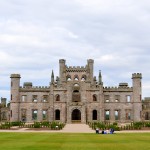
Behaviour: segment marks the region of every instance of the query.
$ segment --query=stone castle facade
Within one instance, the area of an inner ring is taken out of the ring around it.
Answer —
[[[91,59],[87,60],[86,66],[82,67],[68,67],[66,64],[66,60],[60,58],[59,63],[59,76],[54,81],[54,74],[52,70],[50,86],[42,87],[34,87],[31,82],[25,82],[23,86],[20,86],[20,74],[11,74],[11,91],[10,114],[10,121],[24,121],[28,122],[39,121],[60,121],[65,123],[69,123],[78,122],[85,123],[89,121],[128,122],[137,121],[141,121],[142,112],[141,89],[141,85],[142,73],[132,73],[132,87],[129,87],[127,83],[119,83],[119,87],[104,87],[103,85],[101,72],[99,72],[99,78],[97,82],[95,75],[93,77],[94,60]]]

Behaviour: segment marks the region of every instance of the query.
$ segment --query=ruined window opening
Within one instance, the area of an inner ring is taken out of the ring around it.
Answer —
[[[97,110],[93,110],[93,120],[97,120]]]
[[[42,113],[43,120],[46,120],[47,118],[47,110],[43,110]]]
[[[110,111],[109,110],[105,110],[105,120],[110,120]]]
[[[26,95],[22,95],[21,100],[23,101],[21,102],[26,102]]]
[[[119,110],[115,110],[115,120],[119,120]]]
[[[33,102],[37,102],[37,95],[33,95]]]
[[[71,76],[69,75],[66,77],[67,81],[71,81]]]
[[[37,120],[37,115],[38,111],[36,110],[32,110],[32,118],[33,120]]]
[[[43,102],[47,102],[48,100],[48,95],[43,95]]]
[[[128,95],[125,97],[127,98],[127,102],[131,102],[131,97],[132,96]]]
[[[58,110],[55,110],[55,120],[60,120],[60,110],[56,109]]]
[[[56,95],[56,101],[60,101],[60,95]]]
[[[97,101],[97,96],[95,95],[93,95],[93,101]]]

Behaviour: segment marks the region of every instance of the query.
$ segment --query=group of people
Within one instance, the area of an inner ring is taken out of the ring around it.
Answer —
[[[114,133],[114,129],[112,128],[108,129],[110,130],[104,130],[104,128],[101,132],[101,134],[113,134]],[[100,132],[99,128],[96,128],[96,134],[100,134]]]

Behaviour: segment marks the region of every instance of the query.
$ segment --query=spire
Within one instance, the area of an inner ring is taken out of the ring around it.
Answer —
[[[51,83],[54,83],[54,74],[52,69],[51,79]]]
[[[100,71],[99,69],[99,83],[100,85],[103,84],[102,81],[101,69]]]

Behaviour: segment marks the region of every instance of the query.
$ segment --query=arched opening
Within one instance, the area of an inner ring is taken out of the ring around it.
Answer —
[[[82,75],[81,80],[81,81],[85,81],[86,79],[86,75]]]
[[[60,101],[60,95],[56,95],[56,101]]]
[[[93,110],[93,120],[97,120],[97,110]]]
[[[55,120],[60,120],[60,110],[56,109],[58,110],[55,110]]]
[[[67,81],[71,81],[71,76],[69,75],[67,75],[66,79]]]
[[[79,79],[78,75],[75,75],[74,78],[74,80],[78,81]]]
[[[80,110],[76,109],[75,108],[72,112],[72,122],[81,122],[81,114]]]
[[[96,95],[93,95],[93,101],[97,101],[97,99]]]

